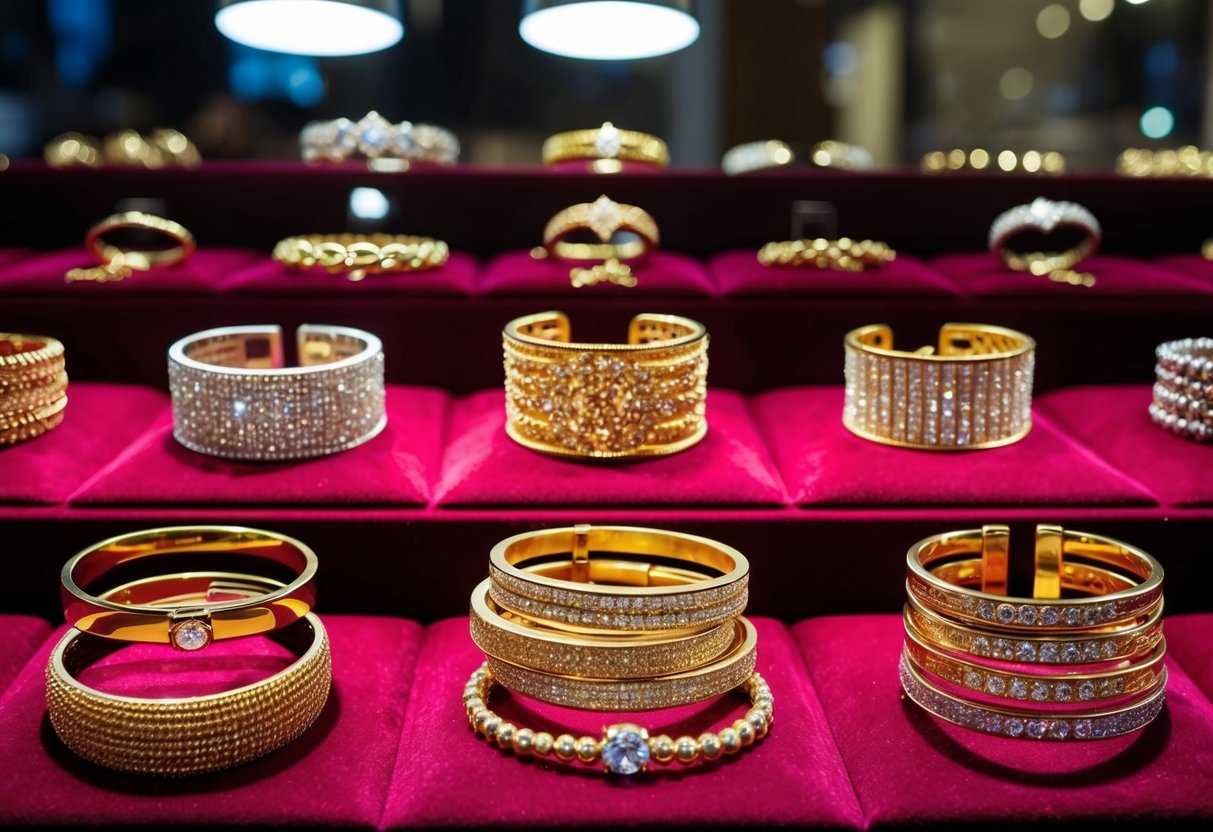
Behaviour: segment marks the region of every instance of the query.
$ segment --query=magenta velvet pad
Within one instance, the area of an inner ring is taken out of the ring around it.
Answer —
[[[1166,707],[1156,721],[1138,734],[1092,742],[1037,742],[985,735],[939,720],[902,697],[897,668],[904,633],[899,615],[824,617],[799,623],[794,630],[869,825],[1086,820],[1114,817],[1118,820],[1213,817],[1213,706],[1175,662],[1171,663]]]
[[[707,402],[708,433],[696,446],[670,456],[629,462],[579,461],[546,456],[518,445],[505,432],[504,393],[489,390],[460,400],[453,406],[441,479],[435,491],[435,503],[445,506],[546,506],[649,505],[782,505],[785,500],[781,481],[748,412],[745,399],[733,391],[711,390]]]
[[[855,436],[842,425],[843,389],[831,387],[809,387],[778,390],[755,398],[753,405],[754,415],[768,441],[793,501],[802,505],[869,506],[958,505],[1000,506],[1023,505],[1150,505],[1150,494],[1064,435],[1045,419],[1036,417],[1031,433],[1021,441],[1001,448],[953,452],[913,450],[886,446]]]
[[[1197,253],[1190,254],[1177,254],[1156,258],[1155,262],[1159,267],[1184,274],[1194,279],[1213,293],[1213,260],[1209,260]]]
[[[1213,627],[1213,614],[1208,613],[1168,616],[1164,624],[1169,658],[1183,669],[1209,698],[1213,699]]]
[[[1058,391],[1041,396],[1036,407],[1113,466],[1133,478],[1165,505],[1180,506],[1213,506],[1213,445],[1197,443],[1155,426],[1147,411],[1152,398],[1150,386],[1137,386],[1097,386]]]
[[[944,297],[957,294],[958,288],[954,282],[936,272],[917,259],[898,253],[894,261],[881,267],[858,272],[849,272],[811,267],[765,266],[759,263],[755,251],[732,251],[718,255],[710,261],[709,269],[720,295],[760,295],[779,294],[878,297],[901,296],[917,296]]]
[[[38,648],[45,640],[52,627],[44,620],[32,616],[0,614],[0,694],[4,691]]]
[[[146,431],[167,406],[168,396],[157,391],[130,385],[97,384],[69,380],[64,420],[52,430],[30,440],[0,448],[0,502],[56,504],[65,500]],[[67,356],[70,377],[71,352]]]
[[[171,408],[165,403],[154,425],[119,460],[71,499],[77,505],[423,505],[429,502],[431,483],[437,475],[441,441],[448,399],[446,393],[428,388],[388,386],[386,400],[388,423],[382,434],[353,449],[314,459],[285,462],[250,463],[208,456],[185,448],[173,438]]]
[[[967,294],[1053,298],[1068,298],[1073,303],[1107,296],[1203,294],[1209,290],[1197,280],[1183,274],[1146,261],[1114,256],[1096,255],[1081,262],[1075,269],[1095,275],[1096,283],[1093,287],[1074,286],[1052,281],[1047,278],[1010,270],[991,252],[943,255],[931,261],[932,267],[956,280]]]
[[[713,284],[707,271],[697,260],[681,255],[659,251],[651,254],[643,263],[631,268],[638,282],[635,287],[625,287],[607,282],[574,288],[569,279],[570,264],[551,258],[536,260],[527,252],[510,252],[497,257],[488,264],[482,277],[481,290],[487,294],[540,294],[554,296],[574,292],[579,294],[596,293],[612,294],[617,297],[634,297],[646,294],[679,295],[707,295],[713,293]]]
[[[438,268],[414,273],[370,275],[360,281],[350,281],[342,274],[331,274],[321,268],[298,270],[291,269],[271,259],[261,259],[233,275],[229,290],[240,293],[277,295],[382,294],[439,294],[466,295],[473,291],[477,282],[477,264],[473,256],[452,251],[446,264]]]
[[[774,726],[765,739],[734,757],[707,766],[654,765],[649,773],[623,782],[585,764],[517,758],[476,736],[469,726],[460,697],[467,678],[484,659],[468,636],[466,618],[445,620],[428,628],[383,824],[387,828],[439,825],[551,827],[601,825],[615,819],[628,826],[769,825],[858,826],[859,808],[795,646],[782,623],[761,619],[754,622],[759,634],[758,668],[772,688],[776,703]],[[628,715],[581,712],[507,694],[496,687],[489,705],[505,717],[532,729],[599,736],[604,724],[634,721],[653,732],[697,734],[724,727],[743,714],[748,702],[741,693],[683,708]]]
[[[81,248],[44,254],[21,261],[0,270],[0,290],[10,292],[65,293],[87,293],[90,298],[129,293],[157,295],[180,294],[212,294],[225,290],[234,275],[254,261],[258,255],[249,250],[200,249],[188,260],[174,265],[158,266],[146,271],[136,271],[126,280],[104,283],[84,281],[66,282],[64,275],[71,268],[97,266],[97,261]]]
[[[329,701],[315,724],[301,738],[263,758],[236,769],[175,781],[113,773],[79,759],[62,745],[47,722],[43,676],[46,657],[63,631],[57,631],[29,662],[0,702],[0,743],[4,749],[5,775],[0,781],[0,825],[147,825],[164,827],[182,825],[308,825],[373,827],[377,824],[394,762],[420,638],[419,625],[399,619],[335,616],[322,618],[331,639],[334,679]],[[190,658],[212,665],[216,677],[231,679],[245,675],[236,668],[252,665],[265,674],[284,661],[280,648],[259,637],[218,644]],[[116,662],[125,662],[145,680],[165,679],[154,658],[169,648],[143,645],[131,648],[123,658],[110,657],[110,685],[132,687],[139,681],[117,673]],[[229,657],[251,653],[255,660],[238,662]],[[107,675],[104,667],[93,673],[100,679]]]

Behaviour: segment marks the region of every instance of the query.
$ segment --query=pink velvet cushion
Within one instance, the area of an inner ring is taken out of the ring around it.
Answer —
[[[1154,261],[1159,267],[1182,273],[1196,279],[1203,285],[1213,291],[1213,261],[1206,259],[1199,253],[1192,253],[1188,254],[1178,254],[1159,257]]]
[[[44,619],[24,615],[0,614],[0,694],[4,691],[45,639],[52,628]]]
[[[528,505],[543,506],[650,505],[768,505],[784,503],[783,487],[739,393],[712,389],[708,397],[708,434],[698,445],[667,457],[619,463],[567,460],[543,455],[518,445],[505,434],[504,393],[492,389],[458,401],[453,408],[442,475],[435,493],[436,504],[450,506]]]
[[[5,266],[9,264],[18,262],[22,260],[37,256],[37,253],[31,250],[20,248],[0,248],[0,266]]]
[[[1154,425],[1148,413],[1152,395],[1150,386],[1137,386],[1104,386],[1055,391],[1038,398],[1037,407],[1095,453],[1140,483],[1166,505],[1183,506],[1213,506],[1213,445],[1195,443]]]
[[[266,757],[235,769],[176,781],[131,776],[105,770],[77,758],[60,743],[47,721],[43,677],[46,657],[63,630],[47,641],[0,701],[0,746],[4,747],[5,776],[0,779],[0,825],[178,826],[182,824],[237,826],[275,825],[376,826],[394,763],[421,630],[415,623],[398,619],[332,616],[323,618],[331,640],[334,678],[329,702],[315,724],[299,739]],[[235,681],[256,674],[269,674],[284,661],[281,648],[257,637],[215,646],[191,657],[207,668],[192,678],[204,689],[216,687],[217,677]],[[110,658],[110,669],[97,668],[93,679],[115,690],[131,689],[138,680],[117,669],[121,663],[150,683],[164,684],[163,646],[138,646]]]
[[[68,401],[63,422],[47,433],[15,445],[0,447],[0,502],[53,504],[63,502],[143,433],[167,405],[167,396],[157,391],[131,385],[96,384],[69,380]],[[69,376],[72,356],[68,353]]]
[[[758,263],[755,250],[724,252],[711,260],[709,268],[720,295],[765,294],[899,296],[943,296],[957,294],[956,285],[915,258],[899,254],[893,262],[882,267],[857,273],[807,267],[770,267]]]
[[[806,505],[873,506],[947,505],[1019,505],[1150,504],[1150,497],[1144,490],[1065,437],[1044,418],[1037,418],[1027,438],[1003,448],[958,452],[924,451],[889,447],[852,435],[841,422],[844,395],[841,388],[810,387],[779,390],[758,397],[754,403],[755,417],[768,441],[794,502]]]
[[[424,826],[480,826],[561,827],[616,824],[643,827],[655,824],[686,826],[771,825],[858,826],[859,809],[793,642],[782,624],[768,620],[754,621],[759,633],[758,668],[772,687],[776,702],[776,719],[771,733],[760,743],[716,765],[686,767],[654,765],[649,773],[625,782],[585,765],[533,758],[521,760],[473,735],[462,707],[461,693],[468,677],[484,659],[467,635],[467,619],[458,617],[428,627],[383,825],[389,828]],[[743,714],[747,703],[741,693],[683,708],[637,714],[581,712],[511,695],[497,688],[489,704],[504,717],[534,730],[599,736],[605,724],[634,721],[654,732],[697,735],[707,730],[718,730]]]
[[[342,274],[331,274],[320,268],[299,271],[290,269],[270,259],[258,261],[234,275],[229,289],[234,292],[276,295],[383,294],[469,294],[477,282],[477,265],[475,259],[468,254],[453,252],[444,266],[422,272],[403,274],[371,275],[360,281],[350,281]]]
[[[1171,663],[1166,707],[1157,720],[1140,733],[1107,740],[1084,742],[1038,742],[985,735],[936,719],[902,697],[897,670],[903,637],[900,615],[829,617],[801,622],[794,629],[869,825],[1046,821],[1115,817],[1119,820],[1211,817],[1213,808],[1213,707],[1176,663]]]
[[[985,295],[1061,298],[1092,300],[1108,296],[1147,295],[1202,294],[1208,290],[1193,278],[1145,261],[1109,255],[1096,255],[1080,263],[1077,269],[1094,275],[1097,283],[1092,287],[1073,286],[1052,281],[1047,278],[1010,270],[994,255],[988,252],[943,255],[931,261],[931,266],[954,278],[968,294]]]
[[[606,282],[575,288],[569,281],[570,265],[553,259],[536,260],[527,252],[511,252],[501,255],[490,262],[483,274],[481,288],[483,292],[495,294],[540,294],[552,296],[581,295],[596,293],[618,297],[634,297],[645,294],[682,295],[705,295],[713,293],[711,277],[699,262],[682,255],[657,250],[642,264],[632,269],[638,285],[629,288]]]
[[[1209,698],[1213,700],[1213,614],[1207,613],[1168,616],[1164,624],[1169,657],[1185,671]]]
[[[105,283],[83,281],[67,282],[64,275],[69,269],[99,265],[82,247],[26,259],[0,270],[0,290],[8,292],[67,293],[87,293],[94,298],[119,294],[209,294],[222,291],[236,273],[249,265],[257,256],[254,252],[246,250],[200,249],[188,260],[177,265],[159,266],[147,271],[138,271],[125,280]]]
[[[155,424],[120,460],[71,499],[78,505],[348,505],[427,504],[432,480],[436,475],[447,399],[446,394],[429,388],[387,387],[388,425],[380,435],[353,449],[316,459],[287,462],[249,463],[211,457],[185,448],[173,438],[171,407],[164,406]]]

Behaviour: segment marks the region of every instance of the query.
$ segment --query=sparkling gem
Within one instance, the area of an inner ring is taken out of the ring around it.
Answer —
[[[1038,720],[1028,721],[1026,728],[1026,732],[1028,736],[1034,739],[1040,739],[1044,738],[1046,731],[1046,722]]]
[[[1031,687],[1030,695],[1033,700],[1039,702],[1046,701],[1049,697],[1049,688],[1048,684],[1041,682],[1034,682]]]
[[[1080,684],[1078,688],[1078,694],[1080,699],[1085,701],[1093,699],[1095,696],[1096,691],[1095,684],[1089,680]]]
[[[613,773],[624,775],[631,775],[644,770],[651,757],[645,730],[633,724],[622,724],[609,727],[606,733],[607,737],[602,748],[602,757],[607,770]]]
[[[1069,736],[1071,728],[1068,722],[1063,720],[1055,720],[1049,723],[1048,732],[1048,736],[1053,739],[1064,739]]]
[[[1093,641],[1084,642],[1083,650],[1084,658],[1089,661],[1098,661],[1102,654],[1099,642]]]
[[[1073,726],[1073,732],[1075,737],[1082,739],[1090,738],[1093,732],[1093,724],[1091,719],[1080,719],[1075,722]]]
[[[1016,614],[1015,608],[1011,605],[1006,603],[998,605],[996,613],[998,621],[1004,624],[1010,624],[1015,620]]]
[[[1024,605],[1019,608],[1018,613],[1018,620],[1020,624],[1031,625],[1035,623],[1037,619],[1037,611],[1034,606]]]
[[[995,605],[992,601],[984,600],[979,604],[977,612],[978,616],[979,617],[986,620],[993,620],[995,612]]]
[[[1102,646],[1102,654],[1105,659],[1110,659],[1114,657],[1116,653],[1116,643],[1112,640],[1106,640]]]
[[[1028,694],[1028,687],[1026,682],[1021,679],[1013,679],[1010,685],[1010,695],[1015,698],[1020,699],[1026,698]]]
[[[1035,662],[1037,655],[1037,651],[1036,647],[1032,642],[1026,641],[1022,641],[1018,643],[1016,650],[1016,659],[1021,662]]]
[[[1030,204],[1029,211],[1032,222],[1046,232],[1052,231],[1061,218],[1058,205],[1052,201],[1042,197],[1038,197]]]
[[[172,630],[172,637],[174,646],[185,651],[195,651],[201,649],[209,644],[211,640],[211,630],[204,622],[193,620],[188,620],[175,625]]]
[[[990,650],[990,640],[983,636],[979,636],[973,640],[971,647],[972,653],[979,655],[988,655]]]
[[[1041,607],[1040,614],[1040,622],[1047,626],[1052,626],[1058,623],[1060,616],[1060,612],[1056,607],[1050,606]]]
[[[966,686],[976,689],[980,688],[982,684],[982,674],[976,671],[971,670],[966,672],[964,679]]]
[[[1046,663],[1057,663],[1059,656],[1059,649],[1057,644],[1052,642],[1046,642],[1040,646],[1039,653],[1040,661]]]
[[[1066,642],[1061,650],[1061,658],[1064,663],[1074,663],[1079,661],[1082,656],[1081,651],[1078,645],[1071,642]]]
[[[1073,694],[1071,684],[1064,682],[1059,682],[1054,688],[1054,696],[1057,701],[1062,702],[1067,702],[1071,700]]]
[[[1023,734],[1025,727],[1023,720],[1015,718],[1011,718],[1006,720],[1004,728],[1006,734],[1013,737],[1018,737]]]
[[[1107,602],[1103,607],[1102,613],[1105,621],[1108,622],[1115,620],[1118,614],[1116,602]]]
[[[622,149],[622,140],[618,129],[610,122],[605,122],[599,130],[594,141],[595,148],[599,154],[605,158],[616,158]]]
[[[588,219],[588,225],[601,240],[608,241],[614,233],[618,230],[622,217],[619,205],[603,194],[591,206]]]
[[[1000,696],[1004,694],[1006,686],[1005,680],[1000,677],[995,676],[991,676],[987,679],[986,686],[987,692],[993,695]]]
[[[1063,612],[1063,617],[1067,626],[1076,626],[1082,621],[1082,614],[1079,609],[1072,607],[1066,607]]]
[[[374,158],[382,155],[391,146],[392,135],[395,129],[393,125],[373,110],[360,120],[357,125],[357,139],[358,147],[366,156]]]

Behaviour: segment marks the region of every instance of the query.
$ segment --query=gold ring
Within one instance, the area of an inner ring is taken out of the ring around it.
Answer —
[[[544,230],[544,254],[571,265],[570,279],[574,286],[590,285],[604,280],[627,286],[637,285],[631,267],[641,262],[657,247],[660,238],[657,224],[647,212],[636,206],[616,203],[603,194],[593,203],[581,203],[562,210],[550,219]],[[588,232],[592,232],[599,242],[572,242],[568,238],[576,233]]]
[[[71,269],[64,275],[67,282],[82,281],[105,282],[124,280],[135,270],[142,271],[157,266],[171,265],[183,262],[193,255],[196,245],[193,235],[181,225],[171,220],[138,211],[130,211],[105,218],[88,230],[85,240],[85,247],[103,265],[97,268]],[[105,238],[115,232],[132,230],[154,233],[168,239],[174,245],[161,249],[134,249],[107,242]]]
[[[441,267],[448,261],[449,249],[445,242],[427,237],[404,235],[372,234],[348,234],[312,235],[288,237],[278,242],[273,251],[273,259],[289,267],[300,270],[318,266],[333,274],[344,273],[349,281],[359,281],[370,275],[413,273]]]
[[[543,144],[543,161],[546,166],[573,160],[596,160],[593,170],[602,173],[616,172],[621,169],[620,161],[642,162],[661,169],[668,165],[669,158],[667,146],[660,138],[643,132],[619,129],[609,122],[605,122],[600,128],[569,131],[556,134],[548,138]]]

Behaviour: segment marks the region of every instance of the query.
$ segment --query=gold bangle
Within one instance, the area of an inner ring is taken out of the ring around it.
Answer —
[[[573,160],[596,160],[609,164],[593,166],[596,172],[615,172],[620,169],[619,162],[624,161],[640,162],[659,168],[665,168],[669,162],[667,146],[660,138],[643,132],[619,129],[609,122],[605,122],[600,128],[569,131],[556,134],[548,138],[543,145],[543,161],[546,166]]]
[[[349,281],[360,281],[369,275],[396,274],[421,272],[440,267],[447,262],[449,255],[448,245],[443,241],[421,236],[377,234],[312,235],[288,237],[278,242],[273,250],[273,258],[288,267],[301,270],[318,266],[333,274],[344,273]]]
[[[732,645],[736,628],[731,621],[699,632],[652,635],[620,633],[578,636],[545,626],[497,605],[489,595],[490,581],[486,580],[476,587],[471,598],[470,634],[473,640],[486,655],[530,670],[557,675],[589,677],[599,679],[643,679],[681,672],[712,663],[721,657]]]
[[[757,256],[759,263],[765,266],[813,267],[820,269],[857,272],[880,267],[895,259],[895,253],[886,243],[869,240],[856,241],[849,238],[834,240],[819,238],[767,243],[759,251]]]
[[[909,698],[934,716],[964,727],[1006,737],[1041,740],[1079,740],[1111,738],[1141,729],[1157,716],[1164,702],[1167,673],[1165,667],[1160,671],[1158,684],[1142,698],[1122,707],[1088,712],[1040,712],[1032,710],[1017,710],[976,704],[958,696],[949,694],[927,681],[904,655],[898,665],[903,688]]]
[[[971,450],[1003,446],[1020,440],[1031,430],[1031,391],[1033,378],[1035,341],[1023,333],[992,325],[948,323],[941,327],[938,348],[926,347],[913,352],[894,350],[892,328],[880,323],[852,330],[844,337],[846,387],[843,426],[862,438],[891,446],[932,450]]]
[[[708,630],[742,614],[748,598],[749,562],[742,553],[732,547],[707,538],[662,530],[622,526],[592,526],[586,525],[522,533],[498,542],[490,552],[490,595],[495,603],[514,613],[555,628],[580,632]],[[568,560],[550,557],[569,552]]]
[[[62,343],[52,337],[0,332],[0,446],[28,440],[47,432],[62,422],[67,402],[66,394],[68,379],[65,370],[64,348]]]
[[[572,343],[569,317],[554,311],[521,317],[508,323],[503,331],[507,432],[518,444],[551,455],[582,458],[615,459],[662,456],[678,452],[699,442],[707,432],[706,416],[708,334],[701,323],[673,315],[640,314],[630,321],[627,344]]]
[[[62,598],[66,623],[94,636],[108,640],[170,644],[176,649],[190,651],[202,650],[213,641],[266,633],[287,626],[307,614],[315,603],[316,556],[310,548],[298,540],[274,532],[238,527],[208,526],[160,528],[114,537],[89,547],[68,560],[61,572]],[[138,561],[146,570],[155,559],[178,559],[197,553],[210,553],[211,558],[258,564],[257,575],[207,569],[172,574],[154,570],[151,577],[133,575],[132,565]],[[121,568],[122,584],[102,589],[106,576]],[[289,582],[277,579],[279,573],[290,576]]]
[[[724,755],[731,755],[761,739],[769,732],[773,722],[773,695],[763,677],[754,671],[739,685],[749,695],[751,704],[744,717],[718,732],[706,732],[698,737],[684,736],[675,739],[665,735],[650,737],[646,729],[631,723],[618,724],[604,728],[601,738],[585,737],[577,738],[570,734],[553,735],[547,732],[518,727],[504,720],[487,707],[496,678],[487,662],[472,674],[463,692],[463,704],[472,730],[500,748],[522,756],[553,757],[565,763],[576,759],[586,764],[594,764],[601,760],[607,772],[623,775],[632,775],[646,770],[650,762],[665,764],[675,760],[683,764],[714,761]]]
[[[108,217],[90,228],[86,235],[85,246],[103,266],[91,268],[72,268],[65,275],[65,281],[114,282],[129,278],[134,271],[148,270],[155,266],[174,265],[185,261],[193,255],[196,245],[193,235],[181,225],[171,220],[138,211],[130,211]],[[105,242],[105,237],[115,232],[132,229],[154,232],[169,239],[173,244],[170,248],[143,250],[131,249]]]
[[[1163,595],[1163,568],[1146,552],[1114,539],[1043,524],[1036,527],[1036,550],[1056,550],[1059,570],[1074,558],[1080,573],[1084,564],[1104,565],[1138,580],[1132,587],[1109,593],[1097,572],[1080,585],[1089,597],[1061,599],[1060,584],[1048,593],[1032,598],[1017,598],[959,587],[931,573],[931,566],[942,561],[986,552],[986,540],[1003,536],[1007,527],[992,526],[931,536],[913,545],[907,553],[907,592],[925,606],[956,619],[1010,631],[1071,630],[1139,623],[1141,619],[1153,616],[1160,607]]]
[[[1063,155],[1056,151],[1045,151],[1027,150],[1020,155],[1010,150],[990,151],[980,148],[967,151],[958,148],[947,151],[932,151],[923,155],[920,166],[924,172],[933,174],[958,172],[966,170],[978,172],[1001,173],[1015,172],[1032,174],[1059,175],[1066,171],[1066,161]]]
[[[54,648],[46,669],[47,710],[52,727],[65,745],[78,755],[104,767],[130,773],[170,777],[192,775],[233,767],[261,757],[299,737],[315,721],[327,701],[332,679],[329,643],[325,630],[316,615],[309,613],[289,628],[276,632],[273,637],[295,650],[299,657],[288,667],[261,681],[215,694],[181,698],[141,698],[108,694],[81,683],[76,676],[86,667],[120,645],[72,629]]]

